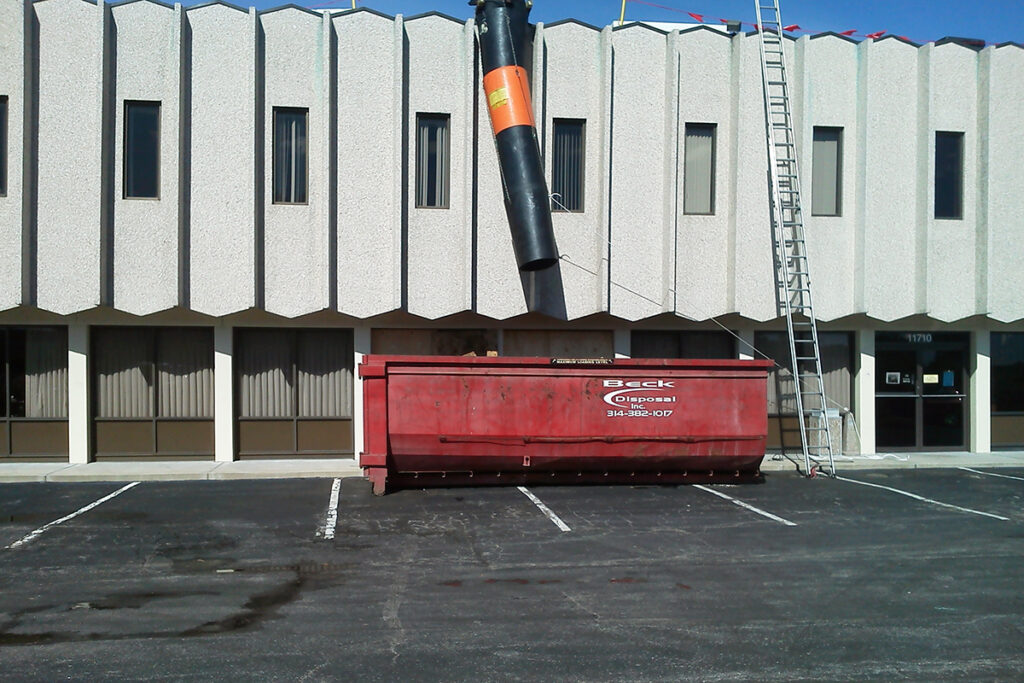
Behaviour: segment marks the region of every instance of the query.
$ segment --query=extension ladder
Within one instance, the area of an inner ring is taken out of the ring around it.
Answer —
[[[795,398],[805,475],[810,476],[825,468],[830,476],[835,474],[833,452],[829,426],[817,328],[813,311],[805,236],[802,217],[797,157],[785,60],[783,32],[778,0],[755,0],[760,46],[769,168],[771,219],[778,310],[786,319]]]

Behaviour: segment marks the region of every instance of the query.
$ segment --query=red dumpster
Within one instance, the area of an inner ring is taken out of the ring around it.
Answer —
[[[694,483],[759,479],[767,431],[766,389],[769,361],[654,359],[583,360],[498,357],[453,357],[369,355],[359,367],[364,399],[364,447],[360,463],[378,495],[396,487],[429,485],[617,482]]]

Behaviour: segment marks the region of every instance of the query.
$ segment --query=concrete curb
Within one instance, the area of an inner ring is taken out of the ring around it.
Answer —
[[[1024,453],[1015,451],[996,453],[907,453],[866,456],[843,456],[835,458],[835,468],[838,473],[848,471],[906,469],[935,469],[965,467],[978,468],[1024,468]],[[760,469],[765,472],[794,471],[803,469],[803,461],[801,456],[782,457],[775,454],[767,454]]]
[[[0,463],[0,483],[56,482],[198,481],[215,481],[271,479],[360,477],[363,473],[354,459],[301,460],[280,460],[220,462],[208,461],[104,462],[82,464],[54,463]],[[1024,451],[993,453],[911,453],[894,455],[862,456],[836,459],[836,469],[839,474],[850,471],[968,467],[973,468],[1024,468]],[[775,460],[775,454],[767,454],[760,469],[765,472],[796,472],[804,467],[801,458]]]
[[[182,481],[201,481],[298,478],[327,478],[361,476],[362,472],[353,459],[333,459],[329,460],[279,460],[223,462],[202,461],[190,462],[97,462],[85,464],[49,463],[0,463],[0,483],[53,482],[69,483],[76,482]]]

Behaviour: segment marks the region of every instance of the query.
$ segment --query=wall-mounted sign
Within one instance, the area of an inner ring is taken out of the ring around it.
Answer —
[[[923,374],[923,384],[939,384],[939,378],[938,374]]]
[[[906,333],[902,335],[905,341],[909,343],[932,343],[933,339],[933,335],[930,333]]]
[[[886,372],[885,375],[887,385],[896,385],[900,384],[900,372]]]

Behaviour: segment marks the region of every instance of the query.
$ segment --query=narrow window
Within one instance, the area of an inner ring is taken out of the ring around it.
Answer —
[[[449,114],[417,114],[416,201],[416,207],[421,208],[449,208]]]
[[[159,172],[160,152],[159,148],[160,126],[160,102],[125,101],[124,113],[124,198],[159,198]]]
[[[963,140],[964,136],[962,132],[936,132],[935,145],[935,192],[934,211],[936,219],[962,219],[963,165]]]
[[[8,134],[8,100],[7,96],[0,96],[0,196],[6,196],[7,192],[7,180]]]
[[[582,212],[584,208],[584,164],[585,120],[579,119],[555,119],[553,123],[552,175],[551,191],[553,195],[552,210],[559,211]]]
[[[812,216],[841,216],[842,136],[842,128],[832,127],[813,127],[812,179]]]
[[[273,184],[274,189],[273,202],[280,204],[307,204],[307,129],[308,109],[286,108],[275,107],[273,111],[274,125],[273,158],[273,167],[274,171]]]
[[[716,135],[716,124],[687,123],[685,129],[684,172],[684,214],[707,215],[714,214],[715,139]]]

